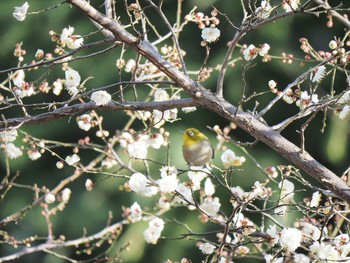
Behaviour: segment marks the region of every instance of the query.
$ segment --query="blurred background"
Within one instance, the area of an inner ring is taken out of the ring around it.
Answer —
[[[131,206],[135,200],[143,207],[151,206],[154,201],[118,189],[126,180],[97,174],[83,176],[68,186],[72,191],[71,199],[65,210],[52,217],[54,236],[65,235],[67,239],[79,238],[85,232],[89,235],[100,230],[107,224],[109,211],[113,214],[113,222],[121,220],[122,206]],[[51,30],[60,34],[63,28],[70,26],[75,28],[74,34],[85,36],[97,30],[93,24],[79,11],[65,4],[60,7],[38,15],[29,15],[24,22],[19,22],[12,17],[13,7],[23,5],[22,0],[0,1],[0,37],[1,41],[0,58],[0,70],[15,67],[17,62],[13,54],[16,43],[23,42],[22,48],[28,51],[24,61],[29,64],[38,48],[51,53],[55,47],[49,36]],[[302,60],[305,54],[300,50],[299,38],[306,37],[316,50],[329,51],[328,44],[335,36],[343,38],[345,28],[334,19],[334,28],[326,28],[327,16],[322,14],[318,17],[311,15],[296,15],[248,33],[239,44],[258,44],[268,43],[271,47],[269,54],[279,56],[284,52]],[[203,257],[193,240],[175,240],[187,231],[178,224],[166,225],[163,236],[175,238],[160,240],[157,246],[145,244],[142,233],[147,227],[147,222],[140,222],[126,227],[111,251],[116,251],[130,242],[130,251],[122,254],[123,262],[161,262],[169,258],[177,262],[186,257],[198,263]],[[341,121],[328,110],[325,131],[321,133],[324,115],[320,112],[305,131],[306,150],[321,163],[340,176],[349,166],[349,121]],[[246,95],[269,91],[268,81],[272,79],[278,83],[277,89],[281,90],[315,63],[310,63],[301,68],[296,60],[290,66],[278,59],[265,63],[256,57],[245,75]],[[181,156],[182,135],[179,131],[191,126],[200,129],[208,136],[215,147],[217,143],[214,133],[205,127],[218,125],[222,128],[229,125],[228,121],[199,107],[195,112],[186,114],[179,110],[180,121],[165,124],[164,128],[170,132],[169,162],[180,170],[188,168]],[[12,174],[20,170],[20,175],[16,182],[21,184],[45,186],[51,189],[74,171],[69,165],[60,170],[56,168],[57,159],[47,152],[38,160],[33,162],[25,156],[10,161]],[[116,59],[120,57],[121,48],[117,48],[94,58],[75,61],[69,65],[79,72],[83,79],[93,76],[86,84],[87,89],[94,89],[117,82],[121,78],[127,81],[132,75],[125,73],[120,75],[115,65]],[[39,125],[27,126],[21,129],[35,137],[58,141],[76,143],[81,137],[90,136],[95,143],[103,143],[95,135],[96,129],[86,132],[79,129],[74,118],[64,118]],[[186,52],[185,60],[188,70],[199,71],[204,59],[205,50],[201,45],[201,31],[195,23],[189,23],[181,33],[179,43]],[[242,18],[241,1],[184,0],[182,18],[196,5],[197,11],[209,16],[214,7],[227,16],[238,27]],[[19,240],[35,234],[43,237],[47,235],[44,217],[40,215],[41,207],[35,207],[19,224],[11,224],[3,228]],[[235,31],[223,16],[217,15],[221,22],[217,27],[221,30],[220,40],[210,45],[208,65],[214,67],[221,63],[226,53],[227,42],[231,40]],[[243,85],[242,73],[247,62],[239,61],[229,69],[225,79],[225,98],[236,106],[242,94]],[[8,192],[0,207],[0,216],[3,218],[31,202],[33,192],[15,188]],[[248,151],[262,167],[290,164],[262,143],[258,143],[253,147],[247,147]],[[265,176],[255,168],[254,164],[248,157],[243,170],[237,173],[236,184],[248,191],[256,180],[264,182]],[[210,224],[200,224],[196,213],[190,212],[184,207],[165,214],[163,218],[170,220],[174,218],[187,223],[195,233],[210,229]],[[281,101],[264,117],[268,124],[273,125],[298,112],[299,108]],[[124,127],[129,118],[124,112],[113,112],[101,111],[104,121],[104,128],[112,134]],[[46,79],[50,84],[59,77],[65,79],[60,65],[27,73],[27,79],[36,83]],[[302,119],[292,124],[281,133],[296,145],[300,145],[300,136],[297,132],[307,119]],[[37,253],[23,258],[19,262],[66,262],[51,255]],[[243,105],[244,110],[252,110],[257,99],[259,103],[258,109],[262,109],[275,95],[269,92]],[[172,25],[176,22],[177,1],[164,1],[164,11]],[[64,93],[58,98],[51,93],[25,100],[29,102],[47,102],[67,99],[69,95]],[[29,1],[29,12],[40,10],[59,3],[59,1]],[[150,19],[163,36],[167,31],[157,14],[150,9],[145,9]],[[149,158],[165,163],[168,149],[164,147],[159,150],[150,150]],[[236,141],[253,142],[254,138],[237,128],[231,135]],[[331,86],[331,78],[326,78],[320,85],[317,91],[319,98],[329,93]],[[339,93],[347,87],[345,78],[338,73],[335,79],[335,92]],[[116,0],[117,14],[123,23],[129,22],[124,11],[124,1]],[[213,91],[216,86],[217,72],[202,84]],[[81,162],[86,164],[95,157],[95,153],[80,151]],[[94,191],[87,192],[84,185],[87,177],[95,182]],[[0,176],[5,174],[4,152],[0,152]],[[95,34],[84,39],[84,44],[101,39],[102,34]],[[1,245],[0,252],[3,256],[14,252],[13,248]],[[71,148],[54,149],[63,156],[72,154]],[[296,194],[296,200],[301,200],[306,196],[310,197],[312,193],[305,192]],[[238,155],[243,155],[241,149],[230,143],[229,147]],[[143,128],[142,121],[137,121],[131,127],[136,130]],[[93,5],[103,11],[102,1],[90,1]],[[71,254],[73,258],[85,259],[90,258],[83,253],[79,255]],[[219,151],[213,161],[218,167],[221,163]],[[229,200],[221,205],[224,211],[230,211]],[[93,48],[80,52],[79,55],[86,55],[97,50]],[[136,58],[135,52],[127,51],[126,58]],[[261,262],[253,259],[244,259],[236,262]],[[14,116],[21,116],[21,112],[6,112]],[[237,47],[232,57],[241,56]],[[259,218],[249,215],[254,222],[259,224]],[[307,89],[309,84],[305,81],[302,88]],[[1,82],[8,77],[0,74]],[[316,184],[309,176],[305,175],[306,179]],[[151,167],[156,173],[160,167]],[[286,220],[294,221],[293,215]],[[141,1],[141,5],[146,6],[145,1]],[[272,5],[280,1],[270,1]],[[230,197],[222,195],[223,200]],[[139,95],[144,92],[139,88]]]

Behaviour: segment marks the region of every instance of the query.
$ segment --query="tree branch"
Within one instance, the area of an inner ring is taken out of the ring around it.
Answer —
[[[176,82],[188,94],[199,104],[233,122],[257,139],[261,141],[316,179],[339,197],[350,203],[350,188],[338,177],[328,169],[316,161],[312,156],[305,152],[301,155],[301,149],[286,139],[278,133],[256,119],[251,114],[243,112],[223,99],[217,97],[211,92],[195,81],[186,76],[165,60],[149,42],[140,40],[125,30],[123,26],[116,21],[109,19],[95,9],[85,1],[81,0],[68,0],[68,2],[77,7],[93,20],[112,32],[117,39],[127,44],[139,53],[147,58],[170,78]]]
[[[43,123],[54,120],[63,118],[68,116],[72,116],[93,110],[114,110],[112,111],[130,110],[134,111],[141,110],[158,110],[162,111],[175,108],[180,108],[198,106],[198,104],[190,98],[183,99],[163,101],[141,102],[133,102],[123,101],[115,102],[111,101],[108,105],[102,106],[98,106],[92,101],[82,104],[81,103],[63,107],[34,116],[23,117],[19,118],[14,118],[4,121],[0,121],[0,131],[10,127],[15,127],[19,125],[31,125],[36,124]]]
[[[101,231],[89,236],[80,238],[73,240],[67,241],[61,242],[63,241],[56,241],[48,242],[32,247],[26,248],[21,251],[12,254],[8,256],[1,257],[0,262],[4,262],[18,259],[26,255],[38,252],[41,252],[57,248],[77,246],[89,243],[95,240],[100,240],[109,235],[118,235],[124,225],[128,223],[125,219],[122,221],[114,224],[108,227],[103,228]]]

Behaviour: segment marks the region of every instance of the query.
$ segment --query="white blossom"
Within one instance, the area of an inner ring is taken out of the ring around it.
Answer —
[[[259,50],[259,55],[263,57],[267,54],[270,49],[270,45],[266,43],[262,45],[261,46]]]
[[[57,163],[56,161],[56,166],[58,169],[62,169],[64,167],[64,163],[62,161],[58,161]]]
[[[152,134],[154,135],[150,136],[148,143],[149,141],[149,146],[155,149],[159,149],[161,146],[166,145],[166,142],[162,134],[158,133],[156,134]]]
[[[183,109],[182,107],[182,111],[185,113],[188,113],[196,111],[196,107],[185,107]]]
[[[16,129],[8,129],[10,130],[5,130],[1,132],[0,133],[0,137],[1,141],[6,142],[4,143],[8,142],[12,142],[15,141],[18,135],[18,133]]]
[[[50,193],[47,193],[45,196],[45,201],[47,204],[51,204],[55,202],[56,198],[54,194]]]
[[[306,236],[314,240],[314,241],[319,240],[319,239],[321,236],[321,230],[319,228],[312,224],[308,222],[301,222],[300,224],[302,233]]]
[[[285,201],[291,200],[293,198],[294,194],[294,184],[290,181],[286,179],[279,183],[279,187],[281,188],[281,199],[283,199]]]
[[[60,95],[61,92],[63,88],[63,84],[62,80],[58,80],[54,82],[53,82],[52,86],[53,90],[53,92],[56,96]]]
[[[309,247],[311,252],[314,253],[317,258],[322,259],[326,259],[332,254],[332,250],[334,250],[331,245],[323,243],[320,244],[318,241],[316,241]]]
[[[103,90],[101,90],[99,91],[93,92],[91,96],[91,100],[94,101],[97,106],[106,105],[111,101],[111,95],[107,92]]]
[[[209,43],[214,42],[220,37],[220,30],[216,28],[208,27],[207,27],[202,30],[201,36],[203,40]]]
[[[277,84],[277,82],[273,80],[270,80],[268,83],[269,88],[272,89],[276,88]]]
[[[64,203],[68,203],[69,200],[72,192],[69,188],[66,188],[62,190],[61,194],[62,200]]]
[[[310,202],[310,207],[318,207],[319,205],[319,203],[321,200],[322,195],[318,192],[320,191],[317,191],[313,193],[312,198]]]
[[[80,157],[76,154],[72,154],[74,155],[68,156],[66,157],[65,160],[68,165],[73,165],[78,162],[80,161]]]
[[[289,12],[297,9],[298,7],[299,2],[300,4],[300,0],[283,0],[282,3],[282,8],[287,12]]]
[[[154,195],[158,192],[158,188],[155,186],[150,185],[151,181],[146,178],[146,176],[140,173],[134,173],[130,178],[128,183],[131,189],[132,190],[137,193],[143,196],[149,197]]]
[[[267,228],[266,233],[272,238],[269,241],[269,243],[273,246],[278,243],[279,239],[279,234],[276,228],[276,225],[270,225],[268,229]]]
[[[125,72],[127,72],[128,73],[134,70],[136,66],[136,61],[133,59],[129,59],[131,60],[128,60],[125,66],[125,70],[124,68]]]
[[[243,50],[243,56],[246,61],[250,61],[254,59],[254,57],[255,59],[258,53],[257,51],[258,51],[256,47],[252,44],[250,44],[247,48]]]
[[[295,228],[285,228],[281,231],[280,235],[280,239],[279,241],[282,247],[288,250],[293,252],[294,251],[301,245],[302,236],[302,232],[299,230]]]
[[[142,140],[137,140],[127,145],[127,150],[130,156],[130,157],[138,159],[145,159],[147,158],[148,148],[148,141]]]
[[[169,96],[166,90],[162,89],[157,89],[154,94],[154,101],[165,101],[169,100]]]
[[[92,118],[90,114],[84,114],[78,117],[77,118],[77,123],[80,129],[87,131],[92,127],[92,122],[91,124]]]
[[[159,188],[160,192],[166,193],[170,193],[176,190],[179,182],[176,174],[171,174],[173,175],[167,175],[163,176],[160,180],[157,181]]]
[[[25,83],[25,74],[24,70],[18,70],[13,74],[11,76],[13,84],[19,88],[23,88],[22,87]]]
[[[24,21],[26,17],[29,6],[28,2],[25,2],[22,6],[18,7],[14,7],[13,17],[19,21]]]
[[[94,184],[91,179],[87,179],[85,182],[85,187],[87,191],[92,191],[94,186]]]
[[[181,197],[185,199],[185,200],[182,199],[176,196],[175,199],[175,201],[183,204],[186,205],[187,205],[189,201],[189,203],[193,203],[193,199],[191,189],[187,186],[183,184],[185,183],[180,183],[177,188],[176,191],[183,196]],[[188,207],[191,208],[193,207]]]
[[[200,208],[206,212],[208,214],[212,216],[216,216],[220,209],[221,205],[219,201],[219,198],[215,197],[215,198],[210,197],[206,197],[200,205]]]
[[[337,48],[338,46],[338,45],[337,41],[333,40],[332,39],[329,43],[329,48],[333,50]]]
[[[200,188],[200,184],[202,180],[208,176],[208,172],[210,172],[206,170],[201,167],[199,167],[191,166],[191,169],[187,174],[189,178],[192,182],[192,186],[193,190],[197,190]]]
[[[270,4],[267,0],[262,0],[261,3],[260,7],[257,8],[255,12],[258,18],[261,20],[267,19],[270,15],[273,10]]]
[[[37,149],[29,149],[27,152],[28,157],[33,161],[34,161],[40,158],[41,156],[41,154],[39,150]]]
[[[323,64],[322,66],[318,67],[315,71],[310,74],[310,78],[312,82],[319,82],[324,78],[326,71],[325,73],[326,68]]]
[[[225,168],[227,168],[233,166],[240,166],[246,161],[245,157],[240,157],[235,155],[235,153],[231,150],[229,149],[222,153],[221,157],[221,161],[222,161]]]
[[[81,46],[82,46],[83,42],[83,37],[82,39],[80,35],[73,35],[74,29],[74,27],[70,27],[70,25],[68,28],[64,28],[61,35],[61,42],[63,46],[67,45],[66,46],[71,49],[75,49]]]
[[[265,262],[268,263],[283,263],[284,258],[282,257],[276,258],[272,255],[268,254],[264,256]]]
[[[310,257],[307,256],[303,254],[296,253],[295,255],[294,253],[293,259],[294,259],[293,263],[309,263],[310,261]]]
[[[137,202],[134,202],[132,206],[130,208],[130,215],[132,222],[136,222],[141,220],[142,218],[142,210],[140,206]]]
[[[72,69],[69,69],[65,71],[65,85],[68,92],[71,96],[74,96],[78,94],[79,92],[78,86],[79,86],[81,79],[81,78],[78,72]]]
[[[215,248],[215,246],[209,243],[201,243],[199,246],[199,248],[203,254],[209,255],[213,253]]]
[[[149,222],[149,226],[143,233],[145,240],[147,243],[156,244],[159,238],[164,227],[164,221],[161,219],[157,217],[155,217]]]
[[[205,195],[206,194],[208,196],[213,196],[213,195],[215,192],[215,187],[210,178],[207,178],[204,184]]]
[[[346,103],[350,101],[350,90],[347,90],[337,101],[338,104],[342,104]]]
[[[21,156],[22,156],[23,153],[21,149],[17,147],[12,143],[6,143],[5,146],[5,151],[7,155],[10,159],[15,159]]]
[[[349,105],[345,105],[341,111],[338,116],[340,119],[345,119],[345,117],[347,117],[350,111],[350,107]]]

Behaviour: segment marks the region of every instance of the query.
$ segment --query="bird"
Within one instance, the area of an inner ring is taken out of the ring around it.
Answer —
[[[214,150],[212,146],[209,141],[208,137],[206,136],[198,130],[194,128],[189,128],[184,131],[182,131],[183,135],[183,146],[182,148],[183,156],[188,165],[197,166],[205,166],[211,163],[214,156]]]

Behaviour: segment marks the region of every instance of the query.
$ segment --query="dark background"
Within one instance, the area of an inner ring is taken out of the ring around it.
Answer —
[[[89,235],[100,230],[106,225],[109,210],[114,214],[113,222],[120,220],[122,212],[121,206],[129,206],[135,201],[139,202],[142,208],[152,204],[152,199],[147,199],[117,189],[125,183],[124,179],[109,178],[103,175],[85,175],[68,186],[72,191],[71,199],[63,213],[59,213],[52,218],[55,237],[63,234],[69,239],[79,238],[83,233],[84,227]],[[60,7],[38,15],[29,15],[24,22],[19,22],[12,17],[13,7],[23,5],[22,1],[0,1],[0,70],[16,66],[16,60],[13,56],[14,44],[23,41],[23,48],[27,50],[25,61],[29,64],[38,48],[51,53],[56,44],[50,41],[49,30],[61,33],[63,28],[73,25],[76,34],[87,35],[97,28],[79,11],[65,4]],[[257,30],[249,32],[239,44],[258,44],[269,43],[271,47],[270,54],[278,57],[283,52],[293,54],[295,58],[303,58],[304,54],[300,49],[300,37],[306,37],[316,50],[329,50],[328,43],[336,36],[342,38],[344,33],[343,27],[335,19],[333,28],[326,28],[327,17],[323,13],[319,17],[308,15],[298,15],[281,20]],[[319,161],[340,176],[348,167],[349,153],[348,148],[349,120],[341,121],[328,110],[325,133],[321,133],[323,114],[319,113],[306,130],[306,150]],[[177,261],[186,256],[195,262],[204,259],[193,240],[160,240],[158,246],[148,245],[144,242],[142,233],[147,227],[147,222],[140,222],[126,227],[112,251],[116,251],[131,240],[131,251],[123,254],[124,262],[160,262],[168,258]],[[259,56],[250,64],[255,65],[246,74],[246,92],[248,96],[255,92],[268,91],[268,81],[274,79],[281,90],[306,70],[316,64],[311,63],[301,68],[296,61],[291,65],[284,64],[279,59],[264,64]],[[73,168],[67,166],[61,170],[56,169],[56,158],[45,152],[42,158],[34,162],[25,157],[10,161],[12,174],[21,170],[17,183],[44,186],[50,189],[73,172]],[[181,135],[179,131],[192,126],[204,131],[216,146],[215,135],[205,127],[219,125],[223,127],[230,123],[209,111],[199,108],[194,113],[186,114],[179,111],[181,121],[165,124],[165,128],[170,131],[170,164],[182,169],[187,168],[181,156]],[[87,89],[93,89],[116,82],[119,78],[115,63],[120,54],[121,49],[117,48],[100,56],[71,63],[71,67],[78,70],[83,79],[94,76],[87,84]],[[67,118],[40,125],[27,126],[22,129],[35,137],[73,143],[89,134],[97,144],[102,142],[94,135],[96,130],[91,130],[87,133],[79,129],[74,119]],[[193,23],[186,26],[180,37],[180,45],[187,53],[185,60],[188,70],[199,70],[203,62],[205,51],[200,45],[201,39],[201,30]],[[183,18],[196,5],[198,10],[209,16],[213,6],[228,16],[237,27],[242,17],[240,1],[215,1],[185,0],[183,4]],[[5,230],[20,239],[36,234],[43,237],[47,235],[44,218],[40,215],[41,207],[35,207],[19,224],[7,226]],[[235,105],[241,97],[243,84],[242,77],[243,66],[248,63],[238,61],[234,67],[228,69],[225,81],[225,98]],[[222,16],[218,16],[221,22],[217,27],[222,31],[219,41],[210,45],[211,51],[208,66],[215,66],[221,63],[226,53],[226,43],[231,40],[235,31]],[[13,189],[7,193],[6,197],[0,205],[0,214],[2,218],[29,204],[32,199],[32,192],[21,189]],[[261,143],[247,149],[263,167],[289,163]],[[184,208],[180,208],[166,214],[162,217],[170,220],[175,217],[189,225],[195,233],[216,228],[199,223],[197,214]],[[248,159],[242,172],[237,173],[236,184],[248,191],[256,180],[265,181],[264,175],[256,169],[253,162]],[[271,126],[299,111],[295,105],[288,105],[281,101],[264,117]],[[126,124],[128,117],[124,112],[106,112],[98,112],[105,118],[104,127],[112,134]],[[302,119],[289,126],[282,134],[295,144],[300,145],[300,136],[297,131],[307,119]],[[51,255],[38,253],[23,258],[20,262],[65,262]],[[262,109],[275,95],[268,93],[252,100],[243,106],[245,110],[252,110],[256,99],[260,103],[258,109]],[[176,20],[176,1],[164,1],[164,11],[172,25]],[[186,230],[177,224],[167,224],[163,233],[164,236],[176,238]],[[30,1],[29,12],[43,9],[59,2],[55,1]],[[43,76],[51,84],[57,77],[65,78],[60,66],[56,66]],[[146,12],[162,34],[167,32],[158,15],[149,8]],[[237,128],[232,134],[235,141],[252,142],[254,138]],[[317,90],[320,98],[330,91],[331,78],[326,78]],[[150,150],[150,158],[164,162],[166,150],[163,146],[161,150]],[[337,73],[335,85],[336,94],[346,88],[345,78]],[[49,69],[45,68],[34,72],[29,72],[26,79],[35,82]],[[217,73],[213,73],[210,79],[202,83],[207,89],[214,90],[216,85]],[[128,20],[124,13],[123,1],[117,1],[117,14],[125,24]],[[47,102],[58,99],[53,95],[43,95],[26,101]],[[79,152],[82,163],[86,164],[96,156],[89,152]],[[86,178],[90,178],[96,183],[93,192],[86,192],[84,185]],[[223,210],[228,212],[230,208],[228,197],[219,194]],[[4,244],[0,249],[0,255],[10,254],[13,250]],[[0,169],[1,175],[5,174],[5,164],[2,152],[0,158]],[[85,44],[99,39],[102,35],[97,34],[83,40]],[[56,150],[63,156],[71,153],[70,147]],[[295,214],[281,220],[286,224],[294,222]],[[239,155],[243,154],[239,148],[230,143],[229,147]],[[300,200],[312,193],[298,193],[295,199]],[[221,152],[217,152],[214,163],[219,166]],[[141,122],[135,122],[132,127],[136,130],[143,127]],[[136,57],[135,51],[128,51],[126,57]],[[14,116],[20,116],[20,111],[6,112]],[[239,49],[236,47],[233,58],[240,56]],[[78,54],[85,55],[97,50],[91,49]],[[90,1],[96,7],[104,1]],[[69,98],[64,92],[59,99],[63,100]],[[259,225],[259,218],[251,216],[252,220]],[[131,76],[123,72],[122,77],[127,80]],[[306,82],[302,86],[307,90],[310,83]],[[8,75],[1,75],[1,81],[5,80]],[[314,182],[309,176],[305,175],[306,180]],[[75,258],[89,258],[71,254]],[[19,145],[20,137],[14,144]],[[271,1],[272,6],[277,1]]]

